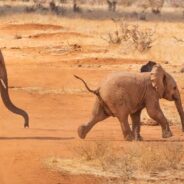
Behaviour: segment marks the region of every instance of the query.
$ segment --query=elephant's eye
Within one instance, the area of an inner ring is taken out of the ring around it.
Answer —
[[[176,86],[172,89],[176,90],[178,88]]]

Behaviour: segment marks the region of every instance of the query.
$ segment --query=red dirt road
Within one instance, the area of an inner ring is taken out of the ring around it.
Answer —
[[[84,89],[81,83],[73,78],[72,74],[77,74],[86,78],[90,82],[92,87],[98,81],[109,71],[103,70],[95,72],[95,69],[85,69],[77,68],[73,69],[69,67],[64,69],[59,67],[55,68],[54,72],[52,67],[46,68],[46,66],[42,67],[33,66],[30,68],[27,66],[21,66],[17,72],[17,64],[7,65],[10,81],[10,86],[21,78],[20,84],[26,85],[36,83],[35,86],[44,86],[44,87],[52,81],[53,89],[57,89],[58,86],[68,86],[65,90],[51,91],[40,89],[14,89],[10,89],[11,100],[14,101],[16,105],[26,109],[30,117],[30,129],[23,129],[23,119],[6,110],[2,104],[1,105],[0,143],[1,151],[0,169],[1,181],[2,184],[30,184],[34,183],[41,184],[51,183],[55,184],[62,183],[80,183],[95,182],[95,179],[91,177],[81,176],[71,176],[49,170],[44,163],[45,159],[55,156],[63,157],[70,156],[73,154],[70,149],[70,146],[74,146],[78,144],[77,128],[80,124],[86,122],[90,114],[94,101],[94,97],[87,93],[75,91],[74,89]],[[93,130],[89,134],[85,141],[104,140],[111,141],[118,146],[125,143],[123,139],[118,121],[114,118],[110,118],[95,126]],[[171,139],[161,139],[161,131],[159,126],[154,127],[142,126],[142,134],[146,142],[147,141],[171,141],[184,142],[184,135],[180,130],[180,124],[171,127],[174,135]],[[58,78],[62,75],[62,78]]]

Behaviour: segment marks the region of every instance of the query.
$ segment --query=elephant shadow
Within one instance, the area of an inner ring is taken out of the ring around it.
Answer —
[[[169,143],[173,143],[171,142],[176,143],[174,142],[178,143],[176,142],[180,143],[179,142],[183,143],[184,141],[184,139],[177,139],[173,140],[165,139],[145,139],[142,141],[138,141],[140,142],[145,143],[143,142],[148,143],[160,142],[163,143],[161,142]],[[123,142],[127,140],[117,139],[112,139],[106,138],[104,139],[103,140],[103,141],[116,142]],[[85,140],[91,142],[98,141],[102,141],[102,139],[95,139],[91,138],[87,140]],[[137,141],[131,141],[136,143]]]
[[[60,137],[44,136],[38,136],[22,137],[8,137],[4,136],[3,138],[1,135],[0,140],[0,141],[9,140],[33,140],[48,141],[59,141],[68,140],[72,140],[76,138],[74,137]]]
[[[167,142],[165,143],[169,142],[172,143],[173,142],[177,142],[175,143],[180,142],[184,142],[184,139],[177,139],[173,140],[165,139],[161,140],[163,139],[159,139],[155,140],[144,140],[144,142]]]

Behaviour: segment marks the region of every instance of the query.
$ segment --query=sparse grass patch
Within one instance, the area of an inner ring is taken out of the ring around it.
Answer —
[[[153,42],[155,41],[153,37],[155,32],[155,31],[151,29],[147,29],[141,30],[141,29],[138,25],[134,25],[130,32],[130,37],[133,43],[135,48],[140,52],[144,52],[149,50],[152,46]]]
[[[180,164],[183,158],[184,150],[183,145],[178,143],[169,143],[151,144],[147,143],[149,144],[138,144],[133,146],[128,152],[132,157],[136,166],[136,169],[145,173],[164,171],[171,169],[177,169],[177,168]]]
[[[105,36],[101,36],[102,39],[106,41],[110,44],[118,44],[133,45],[134,48],[138,51],[142,53],[147,51],[151,48],[153,43],[155,40],[155,30],[151,29],[145,29],[141,28],[138,24],[132,24],[128,23],[125,21],[119,21],[113,20],[113,21],[115,24],[116,30],[112,32],[110,32],[104,37]]]
[[[173,172],[173,170],[179,170],[183,159],[184,149],[182,144],[176,143],[132,143],[128,145],[122,147],[118,149],[109,142],[100,141],[94,142],[83,142],[70,150],[75,153],[76,157],[73,159],[52,159],[49,165],[56,167],[60,170],[69,172],[72,174],[87,174],[106,177],[109,182],[114,180],[121,181],[121,183],[126,183],[129,181],[133,181],[133,178],[139,180],[139,179],[143,180],[150,177],[152,180],[156,180],[159,174],[164,175],[164,173]],[[177,178],[177,174],[176,176],[171,175],[170,179]],[[155,178],[152,175],[152,173],[156,174]]]
[[[50,89],[39,87],[21,87],[12,86],[8,87],[11,88],[11,89],[16,91],[20,90],[25,91],[32,94],[38,94],[42,95],[47,94],[77,94],[86,93],[86,91],[82,89],[75,88],[71,89],[73,88],[66,88],[62,87],[64,88],[54,89]],[[10,48],[13,49],[20,49],[18,48]]]
[[[79,145],[77,147],[72,148],[76,155],[77,156],[86,161],[97,160],[95,159],[102,160],[106,158],[107,156],[112,154],[112,149],[111,151],[112,146],[109,142],[103,141],[96,141],[88,144],[84,143],[77,144]]]
[[[183,145],[179,144],[175,144],[174,146],[172,145],[166,145],[163,150],[163,155],[167,163],[168,167],[173,169],[177,169],[177,168],[182,161],[184,153],[184,150]]]
[[[114,24],[115,24],[116,30],[112,32],[110,32],[105,36],[101,36],[102,39],[106,41],[110,44],[120,44],[124,42],[127,42],[130,38],[130,26],[127,22],[123,21],[119,21],[113,20]]]

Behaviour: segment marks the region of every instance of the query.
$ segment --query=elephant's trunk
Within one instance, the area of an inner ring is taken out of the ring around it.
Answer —
[[[23,110],[17,107],[11,102],[8,91],[8,88],[5,89],[2,84],[2,83],[0,84],[1,96],[4,104],[8,109],[9,110],[14,113],[19,115],[23,116],[24,120],[25,120],[24,125],[24,127],[29,127],[29,118],[27,113]]]
[[[184,133],[184,114],[182,105],[181,100],[179,93],[178,91],[178,96],[175,100],[175,104],[178,112],[179,113],[182,125],[182,129]]]
[[[29,127],[29,117],[27,113],[23,110],[15,106],[11,101],[9,96],[8,87],[8,82],[7,73],[5,65],[3,56],[0,50],[0,76],[2,81],[0,83],[0,90],[2,99],[4,104],[8,109],[9,110],[14,113],[19,115],[23,116],[24,120],[25,120],[24,125],[24,127]]]

